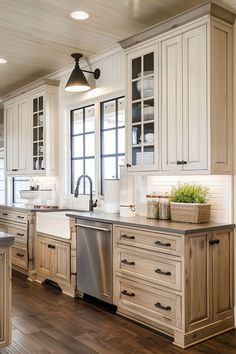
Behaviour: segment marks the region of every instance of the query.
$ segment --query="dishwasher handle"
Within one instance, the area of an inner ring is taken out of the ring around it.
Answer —
[[[111,232],[111,229],[94,226],[81,224],[80,223],[76,223],[75,226],[77,227],[81,227],[89,229],[98,230],[98,231]]]

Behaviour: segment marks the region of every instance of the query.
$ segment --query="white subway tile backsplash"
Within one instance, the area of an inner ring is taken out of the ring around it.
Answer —
[[[170,193],[172,187],[180,183],[196,183],[205,185],[209,188],[210,194],[211,214],[211,221],[223,223],[232,222],[233,217],[232,212],[232,176],[205,176],[199,175],[197,176],[161,176],[135,177],[134,188],[135,202],[137,206],[137,213],[141,215],[146,215],[146,194],[154,191],[159,194]]]

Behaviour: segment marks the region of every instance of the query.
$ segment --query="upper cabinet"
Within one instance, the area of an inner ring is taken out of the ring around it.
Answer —
[[[57,156],[56,151],[57,127],[56,121],[58,118],[58,81],[48,80],[39,87],[25,94],[12,98],[4,103],[5,123],[5,172],[6,176],[29,175],[56,175],[57,171]]]
[[[232,25],[234,21],[234,15],[217,5],[211,3],[202,5],[195,9],[172,19],[135,36],[121,42],[127,54],[127,167],[129,171],[157,171],[161,174],[184,174],[195,173],[228,174],[233,173],[232,160],[232,93],[233,89],[232,80]]]
[[[148,170],[158,167],[158,153],[156,147],[157,147],[158,133],[158,124],[156,119],[158,90],[157,71],[157,51],[155,47],[147,47],[140,51],[128,56],[129,87],[129,112],[128,116],[130,119],[128,123],[129,130],[128,151],[129,158],[127,159],[131,162],[133,169],[139,169],[141,165],[143,170]]]
[[[5,106],[5,132],[8,132],[5,135],[5,150],[7,153],[7,157],[5,160],[5,170],[7,175],[16,174],[24,174],[28,172],[28,166],[27,155],[29,146],[28,145],[29,128],[28,119],[28,103],[27,99],[23,98],[13,103],[7,103]]]
[[[207,49],[206,45],[207,31],[206,24],[166,40],[161,41],[162,69],[161,85],[162,89],[161,111],[162,131],[162,171],[169,171],[208,170],[208,133],[207,110]]]

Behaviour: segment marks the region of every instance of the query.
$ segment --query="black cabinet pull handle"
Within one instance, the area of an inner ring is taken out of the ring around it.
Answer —
[[[135,295],[135,293],[131,292],[126,291],[128,290],[124,290],[120,292],[122,293],[120,294],[126,295],[124,296],[134,297]]]
[[[57,247],[54,245],[48,244],[48,248],[55,249]]]
[[[168,276],[171,276],[171,272],[169,271],[165,271],[167,272],[160,270],[162,269],[155,269],[155,271],[156,273]]]
[[[23,233],[19,233],[19,232],[15,234],[18,236],[24,237],[23,236],[25,235]]]
[[[22,258],[23,256],[24,258],[24,254],[18,253],[16,253],[16,256],[18,256]]]
[[[17,218],[22,219],[24,219],[24,216],[17,215]]]
[[[182,160],[181,163],[182,165],[186,165],[187,163],[187,161]]]
[[[164,306],[160,304],[162,303],[158,302],[155,304],[155,307],[159,308],[163,310],[170,311],[171,309],[171,307],[169,306]]]
[[[177,165],[181,165],[182,164],[181,161],[177,161],[176,163]]]
[[[127,168],[132,166],[130,165],[132,164],[128,164],[127,162],[126,166]]]
[[[171,247],[171,244],[169,243],[164,243],[160,241],[156,241],[155,244],[156,245],[166,247]]]
[[[129,265],[133,265],[134,267],[135,263],[136,262],[130,261],[130,262],[125,259],[124,259],[120,261],[122,262],[121,263]]]
[[[18,171],[18,169],[12,169],[13,173],[14,172]]]
[[[7,216],[9,214],[4,212],[3,211],[2,215]]]
[[[131,236],[127,235],[123,234],[125,235],[121,235],[121,238],[127,239],[132,240],[130,239],[135,239],[135,236]]]
[[[220,242],[220,240],[218,239],[214,240],[210,240],[209,243],[210,245],[219,244]]]

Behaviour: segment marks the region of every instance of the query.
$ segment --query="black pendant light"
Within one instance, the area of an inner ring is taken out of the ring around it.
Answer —
[[[79,66],[79,61],[83,56],[82,54],[78,53],[74,53],[70,55],[75,59],[75,66],[66,85],[65,90],[69,92],[82,92],[90,90],[91,88],[83,72],[89,73],[94,75],[94,79],[98,79],[100,76],[100,69],[96,69],[94,72],[85,70],[82,70]]]

